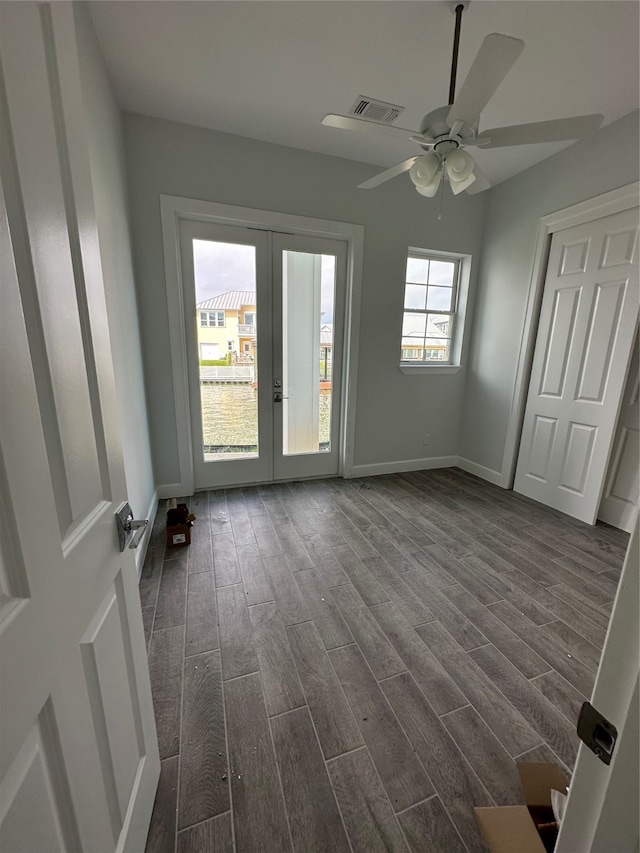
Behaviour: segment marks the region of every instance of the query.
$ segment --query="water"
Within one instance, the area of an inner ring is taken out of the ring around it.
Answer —
[[[256,451],[258,440],[257,391],[251,384],[201,384],[201,400],[203,424],[203,442],[206,448],[227,454],[237,455],[238,451]],[[328,443],[330,436],[331,390],[320,390],[319,408],[320,412],[320,444]]]

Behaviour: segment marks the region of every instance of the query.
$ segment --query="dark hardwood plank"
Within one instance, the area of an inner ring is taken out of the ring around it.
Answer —
[[[220,661],[220,652],[214,651],[187,658],[184,668],[183,708],[180,764],[180,791],[178,809],[178,825],[181,829],[228,811],[230,807],[228,780],[224,779],[227,767],[226,744]]]
[[[576,725],[582,704],[586,701],[585,697],[555,671],[552,671],[531,680],[532,684],[538,688],[554,707],[558,709],[572,724]]]
[[[400,534],[393,534],[389,531],[384,532],[373,526],[366,528],[366,535],[367,539],[381,557],[387,560],[394,569],[399,572],[409,571],[416,568],[416,564],[413,556],[402,551],[399,546]]]
[[[556,764],[570,775],[570,770],[553,751],[549,748],[547,744],[542,744],[537,747],[517,757],[516,764],[525,763],[549,763]]]
[[[542,625],[552,621],[557,617],[545,608],[511,581],[508,573],[497,573],[483,560],[473,554],[461,559],[462,564],[480,577],[499,594],[501,598],[510,602],[523,615],[537,625]]]
[[[365,742],[395,811],[401,811],[433,794],[433,787],[416,757],[413,750],[380,688],[366,665],[361,653],[356,646],[347,646],[328,653]]]
[[[601,650],[597,648],[591,643],[559,619],[545,626],[545,630],[573,656],[578,658],[595,672],[599,665]]]
[[[432,622],[415,629],[455,682],[479,713],[498,739],[513,757],[539,744],[541,738],[522,717],[485,675],[468,654],[457,644],[439,622]]]
[[[500,595],[486,583],[471,572],[459,561],[445,551],[438,545],[432,545],[423,550],[436,562],[459,584],[463,587],[476,599],[482,604],[491,604],[501,599]]]
[[[270,580],[258,548],[257,544],[250,544],[237,547],[236,550],[248,605],[258,604],[275,600]]]
[[[469,705],[445,715],[441,719],[461,752],[474,770],[497,805],[524,804],[520,782],[513,759],[509,755],[473,707]]]
[[[146,554],[140,578],[139,587],[141,606],[143,609],[150,606],[155,607],[157,602],[159,586],[163,563],[164,546],[158,547],[149,547]]]
[[[300,682],[298,678],[282,621],[275,603],[269,602],[252,606],[249,610],[267,710],[269,715],[279,714],[305,705],[305,700]]]
[[[405,573],[404,580],[421,600],[437,614],[439,620],[465,651],[476,648],[489,642],[488,638],[457,609],[441,591],[430,585],[424,575],[420,571]]]
[[[382,587],[373,576],[365,564],[355,553],[348,544],[343,544],[332,549],[334,555],[365,603],[369,605],[377,604],[385,601],[389,601],[389,597]]]
[[[354,639],[325,583],[319,569],[311,569],[303,572],[297,572],[294,576],[313,621],[322,639],[326,649],[334,648],[354,642]]]
[[[257,518],[267,518],[267,513],[261,498],[255,486],[245,487],[240,490],[242,495],[247,513],[250,519]]]
[[[178,835],[178,853],[234,853],[231,820],[231,813],[226,813],[182,831]]]
[[[155,606],[151,605],[143,608],[142,610],[143,624],[146,647],[148,652],[150,643],[155,613]]]
[[[469,653],[470,657],[476,662],[510,702],[541,736],[554,752],[571,768],[574,764],[579,741],[574,729],[566,720],[520,672],[507,661],[496,648],[490,645]]]
[[[469,845],[470,839],[465,837],[466,845],[463,841],[437,796],[415,806],[399,815],[399,820],[410,846],[412,853],[460,853],[464,851],[477,849],[482,853],[486,853],[485,845],[474,847]]]
[[[488,805],[492,803],[490,796],[411,677],[406,674],[386,681],[381,686],[429,777],[435,789],[467,843],[469,850],[484,853],[480,835],[473,810],[474,806]]]
[[[559,598],[563,601],[569,604],[605,630],[607,629],[609,623],[610,613],[610,606],[598,605],[589,599],[589,597],[573,587],[564,583],[549,587],[549,591]]]
[[[212,537],[213,557],[214,567],[216,582],[216,586],[220,587],[239,583],[242,579],[238,562],[234,540],[231,532],[216,535]]]
[[[237,584],[220,588],[217,592],[218,598],[219,626],[223,676],[225,680],[258,671],[259,667],[253,639],[251,624],[245,600],[243,584]]]
[[[169,561],[165,560],[163,566],[159,589],[154,626],[154,630],[158,631],[177,626],[184,626],[186,616],[187,554],[185,550],[184,558]]]
[[[191,497],[189,503],[190,511],[195,515],[200,524],[205,520],[208,524],[209,514],[209,498],[207,490],[195,492]]]
[[[594,671],[582,663],[579,659],[570,656],[561,643],[555,640],[549,633],[546,625],[540,628],[524,624],[520,618],[518,612],[507,602],[499,602],[490,608],[505,624],[509,626],[548,663],[547,669],[555,669],[565,678],[579,690],[586,695],[590,695],[595,677]]]
[[[273,747],[259,675],[256,673],[224,683],[224,697],[226,713],[232,798],[236,848],[237,853],[254,853],[258,850],[267,853],[286,853],[292,849]]]
[[[371,607],[371,611],[393,646],[427,699],[438,714],[444,714],[465,705],[469,702],[427,647],[422,639],[404,618],[395,605],[390,602]]]
[[[400,574],[396,573],[386,561],[380,557],[366,559],[364,563],[408,622],[413,626],[422,624],[435,618],[432,612],[413,592],[407,585]]]
[[[209,527],[207,526],[206,535],[200,529],[193,535],[191,545],[189,546],[188,569],[189,573],[210,572],[214,569],[212,548]]]
[[[305,546],[311,558],[315,568],[322,574],[324,581],[329,588],[349,583],[349,579],[337,561],[332,551],[324,537],[319,534],[315,534],[305,539]]]
[[[213,572],[191,574],[188,579],[188,589],[185,646],[185,655],[193,655],[219,648],[219,641],[216,592]]]
[[[594,587],[600,591],[603,597],[601,600],[610,601],[615,597],[618,586],[618,579],[611,579],[604,573],[598,573],[582,565],[579,561],[572,557],[565,555],[555,560],[554,564],[561,567],[577,577],[587,582],[587,588],[591,588],[592,593]],[[584,589],[585,585],[577,584],[576,589]],[[593,599],[597,602],[598,598]]]
[[[316,739],[308,708],[302,708],[271,719],[271,727],[282,783],[293,844],[296,853],[350,853],[350,848],[320,749]]]
[[[396,821],[393,810],[366,748],[339,757],[327,763],[335,795],[337,799],[351,845],[353,853],[407,853],[407,848],[401,831]]]
[[[160,762],[160,776],[155,798],[145,850],[145,853],[175,853],[178,785],[178,775],[179,759],[177,755]]]
[[[329,759],[362,746],[364,742],[334,671],[322,641],[313,623],[309,622],[288,627],[287,632],[293,657],[325,759]]]
[[[282,555],[282,545],[276,534],[276,531],[267,512],[264,517],[260,516],[251,517],[251,523],[261,556],[265,558]]]
[[[331,593],[338,607],[368,664],[377,679],[383,679],[399,673],[405,671],[406,667],[393,648],[370,611],[363,602],[354,588],[350,584],[332,589]]]
[[[178,627],[152,632],[149,654],[149,665],[154,711],[161,760],[177,754],[179,750],[180,714],[183,667],[184,639],[184,627]]]
[[[298,534],[293,524],[289,522],[285,524],[281,523],[276,528],[276,534],[281,544],[283,553],[287,555],[289,564],[292,571],[299,571],[313,567],[313,562],[302,540]]]
[[[275,557],[264,558],[265,568],[269,576],[275,600],[283,622],[286,626],[297,623],[310,620],[310,613],[302,597],[293,575],[287,554]]]
[[[506,602],[499,602],[489,607],[480,603],[468,592],[460,586],[456,585],[443,590],[443,594],[476,626],[480,629],[485,637],[497,648],[528,678],[533,677],[549,670],[549,664],[535,652],[492,612],[492,607],[503,605],[507,608],[512,607]]]
[[[606,627],[597,624],[574,607],[556,595],[552,591],[537,584],[529,578],[516,571],[507,576],[520,588],[536,601],[541,603],[555,618],[559,618],[587,639],[601,647],[603,646],[606,633]]]
[[[228,509],[226,495],[224,490],[209,490],[208,494],[209,502],[209,516],[212,535],[217,535],[231,533],[231,527],[229,519]]]

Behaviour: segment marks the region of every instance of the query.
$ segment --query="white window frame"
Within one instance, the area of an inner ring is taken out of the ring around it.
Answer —
[[[428,259],[457,262],[457,281],[454,285],[453,311],[426,311],[417,313],[445,314],[452,315],[452,331],[450,342],[448,361],[431,361],[411,362],[402,360],[402,350],[416,348],[402,346],[402,329],[406,281],[406,266],[403,278],[401,315],[400,322],[400,357],[399,370],[406,375],[413,375],[443,373],[455,373],[462,369],[468,316],[467,308],[472,259],[470,255],[419,248],[408,246],[406,258]]]
[[[200,310],[200,328],[224,328],[226,324],[226,317],[224,311],[220,311],[204,309],[205,310]],[[206,315],[206,322],[203,322],[203,315]],[[221,318],[223,322],[219,322]]]

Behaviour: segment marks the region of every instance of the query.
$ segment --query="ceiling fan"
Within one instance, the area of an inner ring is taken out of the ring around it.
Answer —
[[[456,195],[464,190],[471,194],[488,189],[491,185],[468,152],[466,147],[495,148],[516,145],[578,139],[596,130],[603,120],[603,115],[596,114],[495,128],[479,132],[480,114],[508,73],[524,48],[523,40],[496,33],[487,35],[456,98],[455,92],[462,14],[471,0],[458,0],[449,4],[456,15],[448,105],[429,112],[422,120],[419,132],[350,115],[327,114],[321,124],[353,131],[375,131],[379,129],[388,134],[401,135],[417,144],[425,152],[397,164],[359,185],[359,189],[371,189],[407,171],[419,194],[429,197],[435,196],[444,176],[449,181],[452,191]]]

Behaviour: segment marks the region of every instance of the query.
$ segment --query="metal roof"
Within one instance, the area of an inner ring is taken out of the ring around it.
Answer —
[[[250,306],[255,308],[256,302],[256,298],[255,291],[229,291],[214,297],[206,300],[197,304],[197,310],[238,310],[243,306]]]

